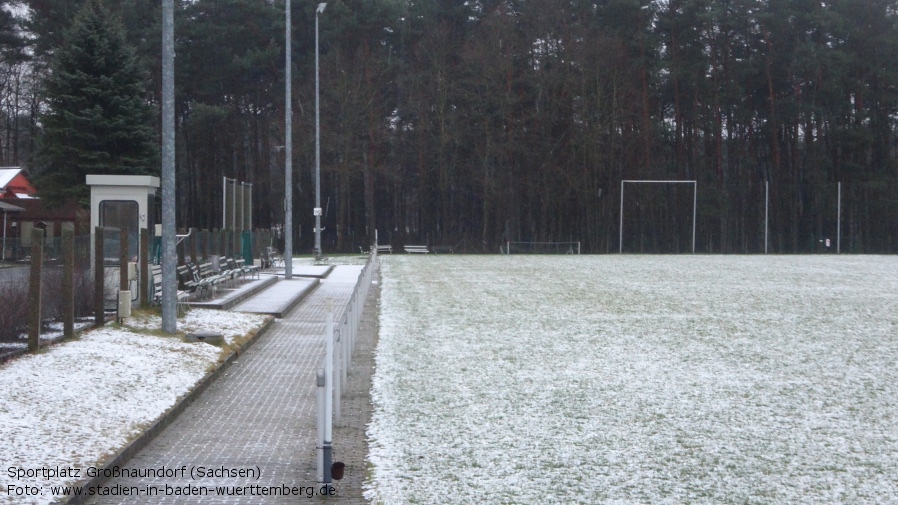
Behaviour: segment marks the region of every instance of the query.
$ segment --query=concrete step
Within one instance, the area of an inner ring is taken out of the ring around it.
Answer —
[[[282,279],[231,309],[238,312],[244,312],[273,315],[278,318],[282,318],[321,283],[319,278],[299,278],[295,277],[290,280]]]

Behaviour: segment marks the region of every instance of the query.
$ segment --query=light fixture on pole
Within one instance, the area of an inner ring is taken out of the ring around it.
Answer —
[[[316,199],[314,212],[315,218],[315,248],[314,253],[316,260],[320,257],[322,252],[321,241],[321,216],[322,212],[320,194],[320,141],[319,86],[319,39],[318,22],[319,14],[323,13],[326,7],[327,3],[319,3],[316,10],[315,21],[315,126],[316,142],[315,163],[316,185]]]
[[[284,252],[285,279],[292,280],[292,241],[293,233],[292,210],[292,74],[291,70],[292,48],[291,21],[291,0],[286,0],[285,69],[285,186],[285,198],[284,207],[285,211],[284,234],[285,239]]]

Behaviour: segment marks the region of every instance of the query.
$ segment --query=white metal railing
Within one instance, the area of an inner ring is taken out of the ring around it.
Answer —
[[[328,300],[326,315],[326,330],[325,335],[326,351],[324,360],[316,375],[317,397],[317,431],[318,435],[317,454],[317,482],[327,484],[332,482],[331,470],[332,460],[332,430],[334,422],[339,424],[341,419],[341,398],[345,389],[362,314],[374,271],[378,263],[376,246],[372,251],[360,275],[338,323],[334,324],[335,311],[332,299]]]

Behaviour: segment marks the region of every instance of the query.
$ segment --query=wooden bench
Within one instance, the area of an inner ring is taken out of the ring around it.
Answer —
[[[162,269],[160,265],[154,265],[151,269],[152,280],[153,284],[153,293],[150,301],[151,305],[157,306],[161,306],[162,300]],[[187,302],[189,299],[189,293],[185,291],[179,290],[176,292],[177,302],[177,309],[179,314],[181,314],[186,310]]]
[[[230,287],[234,287],[234,281],[240,277],[243,272],[236,270],[233,265],[232,267],[233,259],[223,256],[219,260],[219,269],[217,273],[220,276],[228,283]]]
[[[276,250],[272,247],[267,247],[262,257],[263,261],[263,268],[275,268],[279,266],[282,267],[284,266],[284,260],[282,256],[278,254]]]
[[[246,264],[245,259],[241,258],[236,260],[235,259],[236,267],[243,271],[245,275],[248,275],[254,278],[258,278],[260,268],[255,265],[250,265]]]
[[[195,269],[195,280],[209,287],[214,297],[216,293],[218,285],[224,283],[227,279],[214,271],[211,262],[207,261],[199,265],[197,269]]]
[[[211,262],[204,270],[202,265],[199,267],[189,262],[184,265],[178,267],[177,271],[181,288],[188,292],[197,294],[198,296],[209,295],[215,295],[218,284],[223,280],[213,272],[211,268]]]
[[[390,245],[377,245],[376,247],[376,251],[378,254],[385,253],[392,253],[392,246]]]
[[[243,268],[239,267],[237,263],[237,259],[232,257],[228,259],[228,266],[229,270],[235,274],[238,279],[242,281],[246,274],[246,272]]]
[[[419,254],[425,254],[430,252],[426,245],[405,245],[404,249],[406,253]]]
[[[205,286],[202,287],[195,281],[192,273],[187,265],[181,265],[176,267],[176,276],[178,280],[178,289],[189,294],[187,295],[198,294],[206,290]]]
[[[238,266],[238,261],[234,258],[227,258],[227,266],[228,270],[232,276],[232,279],[236,279],[242,281],[243,278],[247,273],[242,267]],[[240,263],[244,262],[241,258]],[[239,281],[237,284],[239,285]]]
[[[432,249],[433,253],[437,254],[454,253],[454,251],[453,246],[433,246]]]

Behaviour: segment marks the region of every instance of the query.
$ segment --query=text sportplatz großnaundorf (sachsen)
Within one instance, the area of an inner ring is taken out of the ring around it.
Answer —
[[[185,465],[176,467],[134,468],[114,466],[107,468],[90,467],[80,468],[61,466],[35,468],[11,466],[6,469],[6,477],[16,483],[6,485],[7,496],[24,498],[50,495],[54,497],[93,496],[173,497],[182,496],[238,496],[251,497],[274,496],[298,497],[335,496],[337,490],[331,485],[321,484],[305,485],[261,483],[262,473],[259,467],[240,467]],[[110,481],[121,479],[145,479],[144,482],[123,484]],[[100,478],[101,484],[83,484],[84,480]]]

